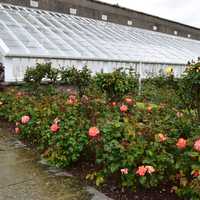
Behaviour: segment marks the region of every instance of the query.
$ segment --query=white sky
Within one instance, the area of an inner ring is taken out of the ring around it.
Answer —
[[[117,3],[121,6],[140,11],[150,14],[151,14],[164,18],[172,20],[186,24],[200,28],[200,0],[149,0],[101,0],[101,1],[113,4],[117,4]]]

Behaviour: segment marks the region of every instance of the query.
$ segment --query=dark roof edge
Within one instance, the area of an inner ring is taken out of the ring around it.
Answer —
[[[114,4],[112,4],[100,1],[101,0],[89,0],[87,1],[95,2],[100,4],[109,6],[114,7],[120,9],[121,9],[132,12],[136,12],[136,13],[152,17],[162,20],[172,23],[181,25],[182,26],[194,29],[200,31],[200,28],[193,26],[189,25],[179,22],[171,20],[164,18],[154,15],[146,13],[132,9],[118,5]]]

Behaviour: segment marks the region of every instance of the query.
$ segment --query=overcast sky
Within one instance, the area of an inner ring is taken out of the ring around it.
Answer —
[[[149,0],[100,0],[102,1],[113,4],[117,4],[117,3],[121,6],[129,8],[151,14],[161,17],[169,19],[200,28],[200,0]]]

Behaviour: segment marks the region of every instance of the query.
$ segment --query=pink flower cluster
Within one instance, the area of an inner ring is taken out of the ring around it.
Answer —
[[[187,140],[183,138],[179,138],[177,143],[176,144],[177,148],[180,149],[185,149],[187,145]],[[199,153],[200,151],[200,139],[196,140],[193,146],[194,150],[198,151]]]
[[[19,127],[20,123],[25,125],[26,124],[30,121],[31,118],[29,117],[31,116],[25,115],[23,117],[22,115],[20,122],[16,122],[15,131],[16,134],[20,134],[20,130],[21,131]]]
[[[151,174],[155,172],[155,169],[151,166],[139,166],[136,172],[136,174],[138,174],[140,176],[144,176],[147,174],[145,173]]]

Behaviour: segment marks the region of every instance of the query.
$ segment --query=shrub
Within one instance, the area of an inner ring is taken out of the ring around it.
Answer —
[[[179,195],[193,200],[200,199],[199,190],[200,192],[200,166],[199,162],[200,158],[200,128],[199,124],[192,120],[190,115],[183,109],[179,109],[179,106],[172,106],[167,102],[153,105],[148,102],[138,104],[132,96],[137,90],[137,77],[131,72],[126,73],[123,69],[116,70],[112,73],[99,73],[91,81],[91,74],[87,68],[80,70],[73,68],[65,70],[62,79],[64,83],[71,84],[78,84],[80,88],[81,98],[74,95],[68,96],[64,94],[56,93],[49,95],[42,93],[39,98],[29,93],[19,90],[20,88],[11,88],[4,92],[0,93],[0,116],[16,123],[15,130],[21,139],[25,139],[37,146],[43,156],[47,158],[50,162],[58,166],[68,166],[80,160],[86,160],[97,165],[87,177],[89,179],[95,180],[97,185],[103,184],[109,178],[115,178],[121,187],[126,187],[134,189],[138,187],[150,188],[158,186],[163,183],[170,182],[175,187],[171,188]],[[91,83],[90,87],[99,88],[106,96],[96,93],[90,96],[82,95],[82,93],[89,86],[89,82]],[[158,81],[154,79],[151,82],[157,87],[162,87],[166,94],[164,95],[169,95],[167,88],[168,87],[175,91],[174,86],[161,84],[167,80]],[[197,70],[189,81],[194,81],[195,91],[198,78]],[[197,108],[192,104],[191,109]],[[192,93],[196,100],[196,95]],[[191,103],[191,99],[186,100]]]
[[[54,83],[56,82],[59,72],[59,70],[57,69],[52,68],[51,63],[41,64],[37,63],[35,68],[28,68],[25,73],[24,77],[24,81],[30,83],[30,82],[36,84],[42,84],[40,83],[44,80],[49,80]]]
[[[196,63],[196,64],[189,65],[184,74],[179,85],[179,89],[178,91],[182,101],[187,109],[188,109],[191,113],[193,109],[195,112],[196,117],[200,123],[200,63]]]
[[[92,79],[91,76],[91,71],[86,67],[88,66],[85,66],[80,70],[74,67],[70,67],[62,70],[61,81],[64,84],[72,85],[78,88],[78,90],[81,97],[84,93],[86,89],[90,84]]]
[[[107,95],[108,98],[111,99],[119,99],[128,94],[133,94],[137,93],[138,87],[138,81],[135,73],[130,69],[125,70],[122,68],[118,68],[120,69],[116,69],[112,72],[110,73],[106,73],[100,72],[102,73],[97,73],[94,81],[97,86],[97,88]]]
[[[184,107],[181,101],[180,97],[177,92],[178,88],[178,85],[180,81],[180,79],[176,78],[175,79],[173,75],[168,76],[162,75],[160,75],[156,77],[153,76],[149,77],[146,79],[142,80],[141,94],[138,98],[138,100],[143,101],[149,101],[158,104],[162,103],[166,103],[172,107],[180,108],[184,108]]]

